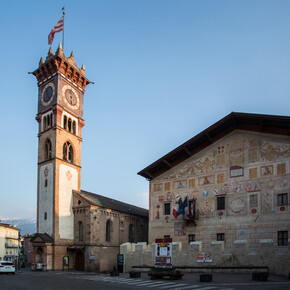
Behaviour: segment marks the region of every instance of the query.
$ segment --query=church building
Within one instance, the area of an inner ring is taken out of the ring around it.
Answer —
[[[38,113],[36,119],[39,125],[38,138],[38,170],[37,203],[37,232],[31,240],[33,247],[33,269],[54,270],[62,269],[64,265],[71,269],[86,270],[111,270],[116,264],[119,251],[119,245],[130,240],[136,242],[147,242],[148,211],[144,209],[81,190],[81,157],[82,129],[85,123],[83,117],[84,94],[87,85],[91,83],[86,77],[84,65],[78,69],[72,52],[69,58],[64,55],[61,44],[54,55],[50,47],[46,60],[40,59],[39,66],[32,74],[37,78],[39,90],[38,99]]]

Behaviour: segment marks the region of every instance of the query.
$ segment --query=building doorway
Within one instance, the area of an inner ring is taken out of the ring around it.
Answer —
[[[43,261],[43,249],[42,247],[38,247],[36,251],[36,255],[35,260],[36,264],[39,263],[41,263],[42,265]]]
[[[76,251],[75,258],[75,269],[79,271],[84,271],[84,255],[83,251]]]

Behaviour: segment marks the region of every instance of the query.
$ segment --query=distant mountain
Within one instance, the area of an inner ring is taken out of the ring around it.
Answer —
[[[0,222],[2,223],[6,223],[14,226],[20,229],[21,231],[20,230],[21,235],[36,233],[36,220],[34,219],[15,219],[1,218]]]

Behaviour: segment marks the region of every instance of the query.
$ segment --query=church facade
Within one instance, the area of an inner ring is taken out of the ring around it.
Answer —
[[[37,78],[39,91],[38,98],[38,111],[36,119],[39,125],[38,138],[38,165],[37,198],[37,232],[31,240],[33,247],[33,258],[32,269],[39,267],[45,270],[55,270],[62,269],[65,262],[69,268],[88,269],[100,269],[100,255],[95,255],[92,246],[116,246],[121,241],[127,242],[130,236],[119,238],[117,227],[114,220],[123,219],[130,226],[139,232],[139,226],[146,228],[148,223],[148,211],[127,205],[128,209],[123,206],[120,214],[114,205],[117,201],[97,204],[96,196],[89,198],[81,193],[81,157],[82,129],[84,125],[83,113],[84,95],[86,87],[90,82],[86,77],[84,65],[79,69],[75,63],[73,51],[69,58],[64,55],[61,44],[54,55],[50,47],[46,60],[40,59],[39,66],[32,74]],[[91,211],[102,211],[108,212],[107,218],[112,223],[111,230],[115,230],[114,239],[105,245],[97,241],[102,232],[95,231],[95,225],[100,231],[104,230],[98,226],[102,219],[98,214],[91,216]],[[83,238],[76,238],[76,234],[81,232],[80,228],[76,229],[76,222],[79,226],[82,221],[83,227]],[[110,267],[116,264],[116,256],[113,260],[103,261]],[[146,235],[135,235],[139,238],[146,239]],[[78,195],[79,204],[75,202],[74,196]],[[136,209],[132,212],[128,211],[131,207]]]
[[[144,169],[138,173],[150,181],[149,210],[149,243],[153,243],[158,238],[172,238],[174,243],[179,243],[184,255],[188,250],[188,256],[183,256],[182,261],[176,258],[175,262],[179,261],[177,266],[203,266],[197,258],[206,253],[210,258],[207,265],[224,266],[268,266],[271,272],[288,274],[290,267],[290,213],[289,208],[290,174],[290,117],[236,113],[232,113],[227,116]],[[183,203],[187,199],[184,213],[174,217],[173,210],[180,198]]]

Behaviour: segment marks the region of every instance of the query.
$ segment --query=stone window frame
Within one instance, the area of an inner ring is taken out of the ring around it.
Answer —
[[[188,234],[188,243],[195,242],[196,241],[196,237],[195,234]]]
[[[288,205],[288,193],[282,192],[284,193],[277,193],[277,206],[283,206]]]
[[[171,209],[171,203],[164,203],[164,215],[170,215]]]
[[[257,193],[253,193],[249,195],[249,207],[252,208],[258,207],[258,195]]]
[[[226,206],[226,196],[222,195],[224,196],[217,196],[216,201],[217,210],[225,210]]]
[[[65,114],[63,117],[63,128],[67,131],[75,135],[76,135],[76,121],[71,118],[72,117],[67,117]]]
[[[70,163],[74,163],[74,150],[72,144],[68,141],[64,143],[63,148],[63,160],[64,160]]]
[[[223,233],[217,233],[217,241],[225,241],[225,234]]]
[[[278,231],[277,236],[277,242],[278,246],[288,246],[288,231]]]
[[[48,160],[52,158],[52,144],[50,140],[51,139],[47,139],[45,143],[45,160]]]

